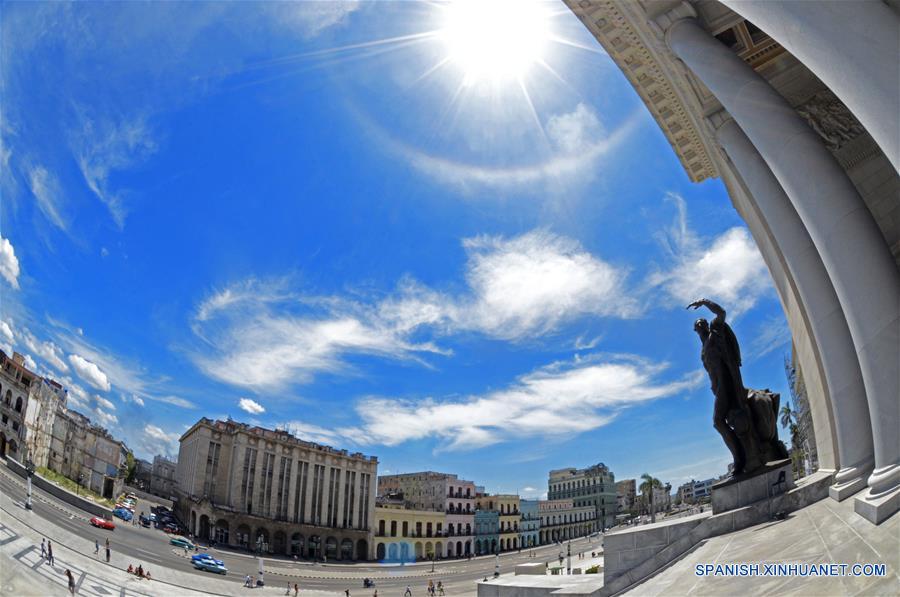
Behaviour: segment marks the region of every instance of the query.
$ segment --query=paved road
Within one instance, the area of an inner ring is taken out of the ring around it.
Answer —
[[[266,580],[268,585],[279,586],[297,582],[302,588],[339,591],[349,588],[358,595],[370,593],[362,589],[362,578],[368,576],[375,579],[380,596],[402,595],[408,584],[416,595],[424,595],[428,579],[442,580],[448,595],[470,595],[475,593],[475,581],[494,575],[495,557],[484,557],[467,560],[454,560],[436,563],[432,574],[430,564],[398,567],[373,564],[343,565],[316,565],[306,562],[293,563],[287,560],[266,560]],[[50,539],[65,543],[67,536],[75,535],[92,541],[96,539],[101,547],[98,558],[104,558],[103,546],[106,538],[110,539],[112,549],[151,570],[162,567],[208,576],[208,573],[195,570],[183,553],[169,545],[167,535],[156,529],[148,529],[116,519],[117,527],[115,531],[97,529],[89,524],[90,514],[79,510],[34,487],[33,511],[59,528],[59,535]],[[516,564],[526,562],[551,562],[558,564],[558,555],[566,546],[550,545],[499,557],[501,574],[511,573]],[[241,584],[245,575],[257,573],[257,560],[250,555],[215,549],[209,551],[225,562],[230,571],[222,580]],[[15,502],[25,502],[24,480],[0,464],[0,492]],[[599,537],[592,540],[584,539],[571,541],[572,554],[599,549]],[[136,511],[149,511],[150,504],[142,500],[137,503]],[[578,562],[574,554],[571,565],[578,568]]]

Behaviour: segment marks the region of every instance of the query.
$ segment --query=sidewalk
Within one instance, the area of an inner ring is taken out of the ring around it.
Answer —
[[[113,551],[111,564],[84,554],[93,554],[93,542],[74,536],[62,537],[64,531],[3,495],[0,501],[0,581],[4,594],[28,596],[68,595],[66,569],[72,570],[79,595],[114,596],[158,596],[199,597],[209,595],[284,595],[285,586],[281,584],[252,589],[245,588],[238,582],[231,582],[211,575],[207,576],[165,568],[152,569],[153,580],[148,581],[127,573],[128,558]],[[40,557],[41,539],[47,537],[53,542],[55,561],[53,567]],[[303,597],[333,597],[336,593],[300,589]]]

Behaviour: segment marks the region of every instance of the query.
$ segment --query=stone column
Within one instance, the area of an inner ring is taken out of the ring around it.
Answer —
[[[896,373],[900,356],[900,273],[873,217],[846,174],[815,133],[788,103],[755,71],[698,24],[689,5],[681,4],[677,9],[661,16],[657,22],[664,29],[667,46],[689,67],[725,107],[759,151],[791,201],[816,246],[836,292],[848,324],[863,376],[871,419],[876,468],[868,480],[869,492],[855,502],[855,510],[876,524],[900,508],[900,416],[900,382]]]
[[[712,116],[717,138],[750,192],[750,200],[775,238],[805,307],[814,339],[819,349],[833,412],[840,468],[835,477],[836,485],[829,489],[831,497],[840,501],[865,487],[865,478],[874,467],[874,455],[868,406],[861,373],[848,327],[836,295],[818,252],[790,201],[762,157],[734,120],[720,113]]]
[[[900,163],[900,91],[900,69],[896,66],[900,44],[900,17],[881,0],[811,2],[807,0],[720,0],[724,4],[762,29],[805,65],[829,87],[854,114],[876,141],[896,169]]]

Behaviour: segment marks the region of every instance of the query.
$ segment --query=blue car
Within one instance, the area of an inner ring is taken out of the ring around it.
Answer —
[[[202,554],[198,554],[191,556],[192,562],[202,561],[209,561],[213,562],[218,565],[224,566],[223,561],[215,559],[211,555],[204,553],[200,553]]]
[[[133,514],[128,510],[124,508],[117,508],[113,510],[113,514],[118,517],[126,521],[131,521]]]
[[[227,573],[227,569],[220,560],[216,560],[209,558],[211,559],[199,559],[192,562],[195,568],[201,570],[218,573],[223,575]]]

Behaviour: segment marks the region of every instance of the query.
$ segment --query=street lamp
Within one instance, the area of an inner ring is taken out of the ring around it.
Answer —
[[[500,576],[500,568],[499,553],[495,553],[495,567],[494,576],[495,578]]]
[[[79,473],[78,479],[78,483],[76,489],[76,495],[80,495],[80,488],[82,484],[84,479],[84,475],[83,473]]]
[[[25,504],[25,509],[32,510],[32,477],[35,472],[35,465],[30,458],[26,460],[27,486],[27,492]]]
[[[571,539],[567,544],[567,575],[571,575],[572,571],[571,560]]]

